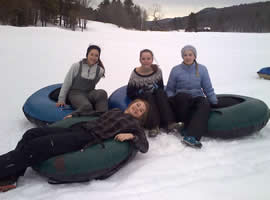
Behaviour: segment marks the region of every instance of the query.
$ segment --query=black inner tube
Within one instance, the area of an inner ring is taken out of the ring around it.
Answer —
[[[216,108],[223,108],[228,107],[239,104],[245,101],[245,99],[239,97],[225,96],[222,97],[221,95],[219,98],[218,96],[218,105],[214,106]]]
[[[245,99],[239,97],[227,96],[218,96],[218,105],[214,106],[214,108],[222,108],[229,107],[234,105],[239,104],[245,101]],[[54,90],[49,94],[49,98],[53,101],[57,102],[58,100],[58,98],[61,88],[58,88]],[[71,105],[67,97],[67,102],[65,102],[69,105]]]
[[[58,100],[58,98],[61,88],[58,88],[54,90],[49,94],[49,98],[53,101],[57,102]],[[68,98],[67,97],[66,104],[71,105],[71,104]]]

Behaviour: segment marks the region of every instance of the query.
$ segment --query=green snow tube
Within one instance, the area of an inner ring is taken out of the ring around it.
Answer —
[[[105,147],[103,148],[101,144],[97,144],[89,147],[83,151],[80,151],[68,153],[51,158],[33,167],[33,169],[42,175],[49,178],[47,182],[55,184],[77,182],[83,182],[88,181],[92,179],[103,179],[108,177],[120,169],[120,168],[134,157],[137,151],[130,142],[120,142],[110,139],[103,142]],[[68,119],[59,121],[49,126],[54,127],[63,127],[67,128],[77,123],[96,119],[96,117],[75,117]]]
[[[269,109],[267,105],[261,100],[245,96],[226,94],[222,95],[217,95],[219,102],[218,108],[212,110],[209,117],[208,124],[208,132],[204,136],[216,138],[230,139],[240,137],[247,136],[263,128],[267,123],[269,119],[270,115]]]

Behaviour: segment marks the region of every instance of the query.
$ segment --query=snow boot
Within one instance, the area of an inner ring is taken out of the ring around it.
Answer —
[[[0,192],[5,192],[12,189],[16,188],[17,182],[18,177],[16,176],[11,176],[6,178],[5,178],[1,180],[0,181]]]

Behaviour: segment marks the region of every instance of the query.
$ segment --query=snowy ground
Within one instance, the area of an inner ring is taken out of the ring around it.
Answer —
[[[98,87],[106,89],[110,95],[115,89],[127,84],[132,69],[139,65],[139,51],[145,48],[153,50],[157,63],[162,67],[165,85],[172,67],[181,62],[180,49],[187,44],[192,44],[197,47],[199,62],[207,66],[215,89],[218,94],[225,93],[245,95],[261,99],[270,107],[269,80],[259,79],[256,73],[262,67],[270,66],[270,34],[240,33],[222,33],[148,32],[130,31],[118,28],[113,25],[94,22],[89,22],[87,32],[74,32],[52,27],[47,28],[33,27],[21,28],[6,26],[0,26],[0,57],[1,75],[0,84],[2,112],[0,114],[1,125],[0,132],[0,155],[12,149],[25,131],[34,126],[25,119],[22,111],[22,107],[26,99],[34,92],[43,87],[53,84],[62,82],[71,64],[85,56],[85,52],[89,44],[99,44],[102,49],[101,57],[106,68],[106,78],[101,80]],[[148,154],[138,154],[136,159],[109,179],[80,184],[60,185],[56,186],[47,184],[46,180],[29,169],[24,177],[19,180],[17,189],[0,195],[1,200],[17,199],[21,200],[36,199],[40,200],[51,199],[63,200],[76,199],[84,200],[89,199],[120,199],[144,200],[185,199],[226,200],[230,199],[245,200],[269,200],[270,192],[268,188],[270,184],[270,123],[258,133],[245,139],[225,141],[203,138],[203,149],[195,150],[182,145],[178,136],[162,134],[156,138],[149,139],[150,147]]]

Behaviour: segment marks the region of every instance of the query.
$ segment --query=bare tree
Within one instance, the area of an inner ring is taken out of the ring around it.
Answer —
[[[153,4],[152,8],[150,8],[150,13],[151,13],[150,15],[153,19],[153,21],[157,21],[161,19],[163,16],[162,9],[160,5],[161,4]]]
[[[146,22],[148,18],[148,14],[146,10],[142,8],[140,9],[142,9],[141,14],[141,25],[140,29],[143,30],[147,29],[146,28],[145,22]]]
[[[150,9],[149,14],[150,12],[150,18],[151,16],[153,23],[154,21],[154,27],[151,27],[156,30],[160,30],[161,28],[159,23],[158,22],[163,16],[161,6],[158,4],[153,4],[153,5]]]
[[[88,10],[91,6],[93,4],[93,0],[80,0],[80,17],[79,22],[82,32],[84,28],[85,29],[86,29],[87,19],[87,15],[89,10]],[[83,23],[83,25],[80,24]]]

